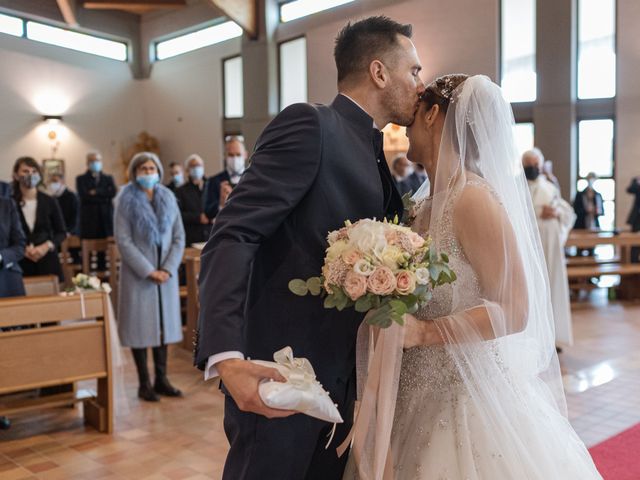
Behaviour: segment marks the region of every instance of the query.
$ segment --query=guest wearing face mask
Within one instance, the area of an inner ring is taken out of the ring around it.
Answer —
[[[557,344],[571,345],[573,341],[568,281],[564,251],[564,246],[575,220],[575,215],[570,204],[561,198],[559,189],[542,173],[545,158],[539,149],[535,148],[524,153],[522,157],[523,166],[531,196],[547,267],[555,326]]]
[[[582,191],[577,193],[574,200],[574,210],[577,216],[574,229],[588,229],[595,230],[600,228],[599,216],[604,215],[602,195],[595,190],[594,186],[597,176],[594,172],[590,172],[586,178],[588,183],[586,188]]]
[[[63,281],[62,271],[58,255],[58,248],[66,236],[66,230],[62,214],[57,202],[50,196],[37,190],[42,178],[40,167],[32,157],[21,157],[16,160],[13,170],[13,199],[18,207],[22,228],[26,237],[26,245],[24,256],[20,263],[24,276],[49,275],[56,275]]]
[[[112,201],[116,193],[115,183],[112,176],[103,173],[102,155],[95,151],[87,153],[87,173],[76,177],[76,188],[80,201],[80,213],[79,232],[82,239],[100,239],[109,237],[113,235],[113,210]]]
[[[122,190],[116,199],[115,218],[115,237],[121,256],[121,272],[119,280],[118,311],[118,333],[123,346],[131,347],[139,378],[138,397],[146,401],[157,402],[160,395],[175,397],[183,396],[181,391],[173,386],[167,378],[167,344],[179,342],[182,338],[178,277],[177,271],[181,261],[185,244],[184,232],[175,196],[159,182],[162,175],[162,166],[156,154],[142,151],[133,157],[129,166],[129,182]],[[152,387],[147,366],[147,348],[152,348],[155,371],[155,380]]]
[[[214,176],[209,178],[206,184],[204,195],[205,201],[205,213],[209,219],[214,219],[218,212],[224,205],[229,195],[235,186],[239,181],[246,167],[247,153],[243,140],[239,136],[228,137],[225,143],[225,170]]]
[[[175,192],[183,222],[186,238],[186,244],[190,245],[194,243],[207,242],[211,227],[211,220],[204,212],[203,192],[206,179],[204,175],[204,162],[200,156],[193,154],[188,157],[185,161],[185,167],[188,177],[188,181],[180,187]]]
[[[68,234],[76,234],[77,230],[79,202],[76,194],[68,189],[66,185],[62,174],[52,174],[46,189],[46,193],[57,200],[59,206],[63,216],[66,228]]]
[[[168,189],[175,193],[178,188],[184,184],[184,174],[183,170],[182,165],[176,162],[171,162],[169,165],[169,174],[170,178],[168,183],[164,184]]]

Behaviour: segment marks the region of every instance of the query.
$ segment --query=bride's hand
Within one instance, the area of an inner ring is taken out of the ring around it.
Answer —
[[[404,342],[404,349],[407,349],[419,346],[427,346],[439,344],[442,344],[442,340],[433,321],[423,321],[417,320],[412,314],[406,314],[404,318],[405,325]]]

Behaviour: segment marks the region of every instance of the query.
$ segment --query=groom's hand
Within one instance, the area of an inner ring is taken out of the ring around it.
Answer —
[[[273,409],[266,406],[259,395],[258,390],[259,383],[265,379],[271,379],[281,382],[286,382],[286,379],[281,375],[277,369],[261,366],[246,360],[234,359],[228,359],[215,365],[225,386],[241,411],[250,412],[262,415],[268,418],[280,418],[287,417],[296,413],[296,411]]]

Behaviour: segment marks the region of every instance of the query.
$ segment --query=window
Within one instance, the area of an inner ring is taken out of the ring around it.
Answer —
[[[287,22],[339,6],[345,4],[353,2],[355,0],[325,0],[321,1],[317,0],[293,0],[280,5],[280,16],[281,22]]]
[[[519,155],[522,155],[526,151],[532,149],[534,146],[534,124],[529,122],[525,123],[516,123],[513,130],[516,147]]]
[[[616,11],[615,0],[579,0],[578,9],[578,98],[583,99],[614,97],[616,92],[616,54],[615,47],[616,25]]]
[[[599,178],[594,183],[594,187],[603,197],[604,214],[600,219],[601,228],[605,230],[612,230],[615,225],[615,191],[614,170],[614,122],[610,119],[599,119],[595,120],[584,120],[579,122],[578,131],[579,140],[578,157],[578,175],[577,188],[579,192],[587,186],[586,176],[593,171]]]
[[[0,14],[0,33],[3,33],[16,36],[22,36],[24,31],[23,20],[19,18],[14,17],[2,14]]]
[[[223,75],[224,97],[224,118],[243,118],[243,65],[241,55],[223,60]]]
[[[31,21],[27,21],[26,26],[27,38],[33,40],[78,51],[92,54],[121,61],[127,61],[127,53],[128,49],[127,44],[120,42],[105,39],[82,33],[76,32]]]
[[[228,21],[223,23],[212,26],[193,32],[156,43],[156,60],[162,60],[225,41],[242,35],[242,28],[232,21]]]
[[[536,23],[535,18],[536,0],[502,0],[501,5],[501,84],[506,98],[511,102],[529,102],[536,100]]]
[[[279,44],[279,74],[280,86],[279,90],[280,106],[281,110],[294,103],[307,101],[307,71],[306,40],[305,36]]]

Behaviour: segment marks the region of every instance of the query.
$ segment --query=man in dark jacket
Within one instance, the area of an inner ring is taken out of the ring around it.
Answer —
[[[99,239],[113,236],[113,208],[112,201],[116,194],[116,187],[113,177],[102,172],[102,158],[100,152],[90,152],[87,156],[87,165],[88,169],[86,173],[76,178],[76,188],[80,201],[80,213],[79,232],[82,239]]]
[[[185,168],[187,173],[188,181],[183,185],[176,189],[175,193],[180,210],[185,231],[186,240],[185,242],[187,246],[196,243],[207,242],[211,227],[211,221],[208,216],[204,213],[203,202],[203,191],[206,180],[204,173],[204,163],[201,157],[195,154],[189,156],[185,162]]]
[[[640,176],[639,176],[632,179],[631,183],[627,190],[628,193],[635,195],[634,203],[628,217],[627,222],[630,225],[633,232],[640,232]],[[635,263],[640,263],[640,247],[633,247],[631,250],[631,261]]]
[[[22,228],[19,215],[13,199],[0,197],[0,298],[25,295],[21,268],[18,262],[23,259],[26,243],[26,238]]]
[[[66,185],[62,174],[52,174],[47,187],[47,193],[57,201],[63,216],[66,228],[67,234],[77,234],[77,230],[79,202],[76,194],[68,189]]]
[[[225,203],[228,196],[231,191],[239,181],[246,167],[247,153],[243,140],[237,136],[231,136],[226,139],[225,144],[225,169],[216,175],[207,180],[204,195],[204,203],[205,213],[209,219],[214,219],[220,209]]]
[[[209,378],[220,375],[226,396],[224,426],[230,445],[223,475],[223,480],[255,480],[270,479],[341,480],[347,456],[337,457],[335,447],[344,441],[351,426],[356,387],[355,368],[356,334],[365,315],[352,309],[326,310],[317,297],[297,297],[286,289],[290,279],[319,275],[325,254],[327,232],[340,228],[346,219],[392,218],[403,215],[403,204],[384,156],[382,127],[389,123],[411,125],[424,87],[419,75],[421,68],[411,37],[411,26],[399,24],[385,17],[372,17],[346,26],[337,38],[335,50],[339,94],[330,105],[293,104],[285,109],[266,127],[257,142],[250,165],[217,216],[211,236],[201,255],[199,332],[196,343],[195,360]],[[283,346],[291,346],[296,357],[307,358],[345,421],[336,427],[333,444],[324,448],[333,426],[308,416],[266,407],[258,393],[258,384],[264,379],[284,380],[277,370],[259,366],[245,358],[268,360]]]

